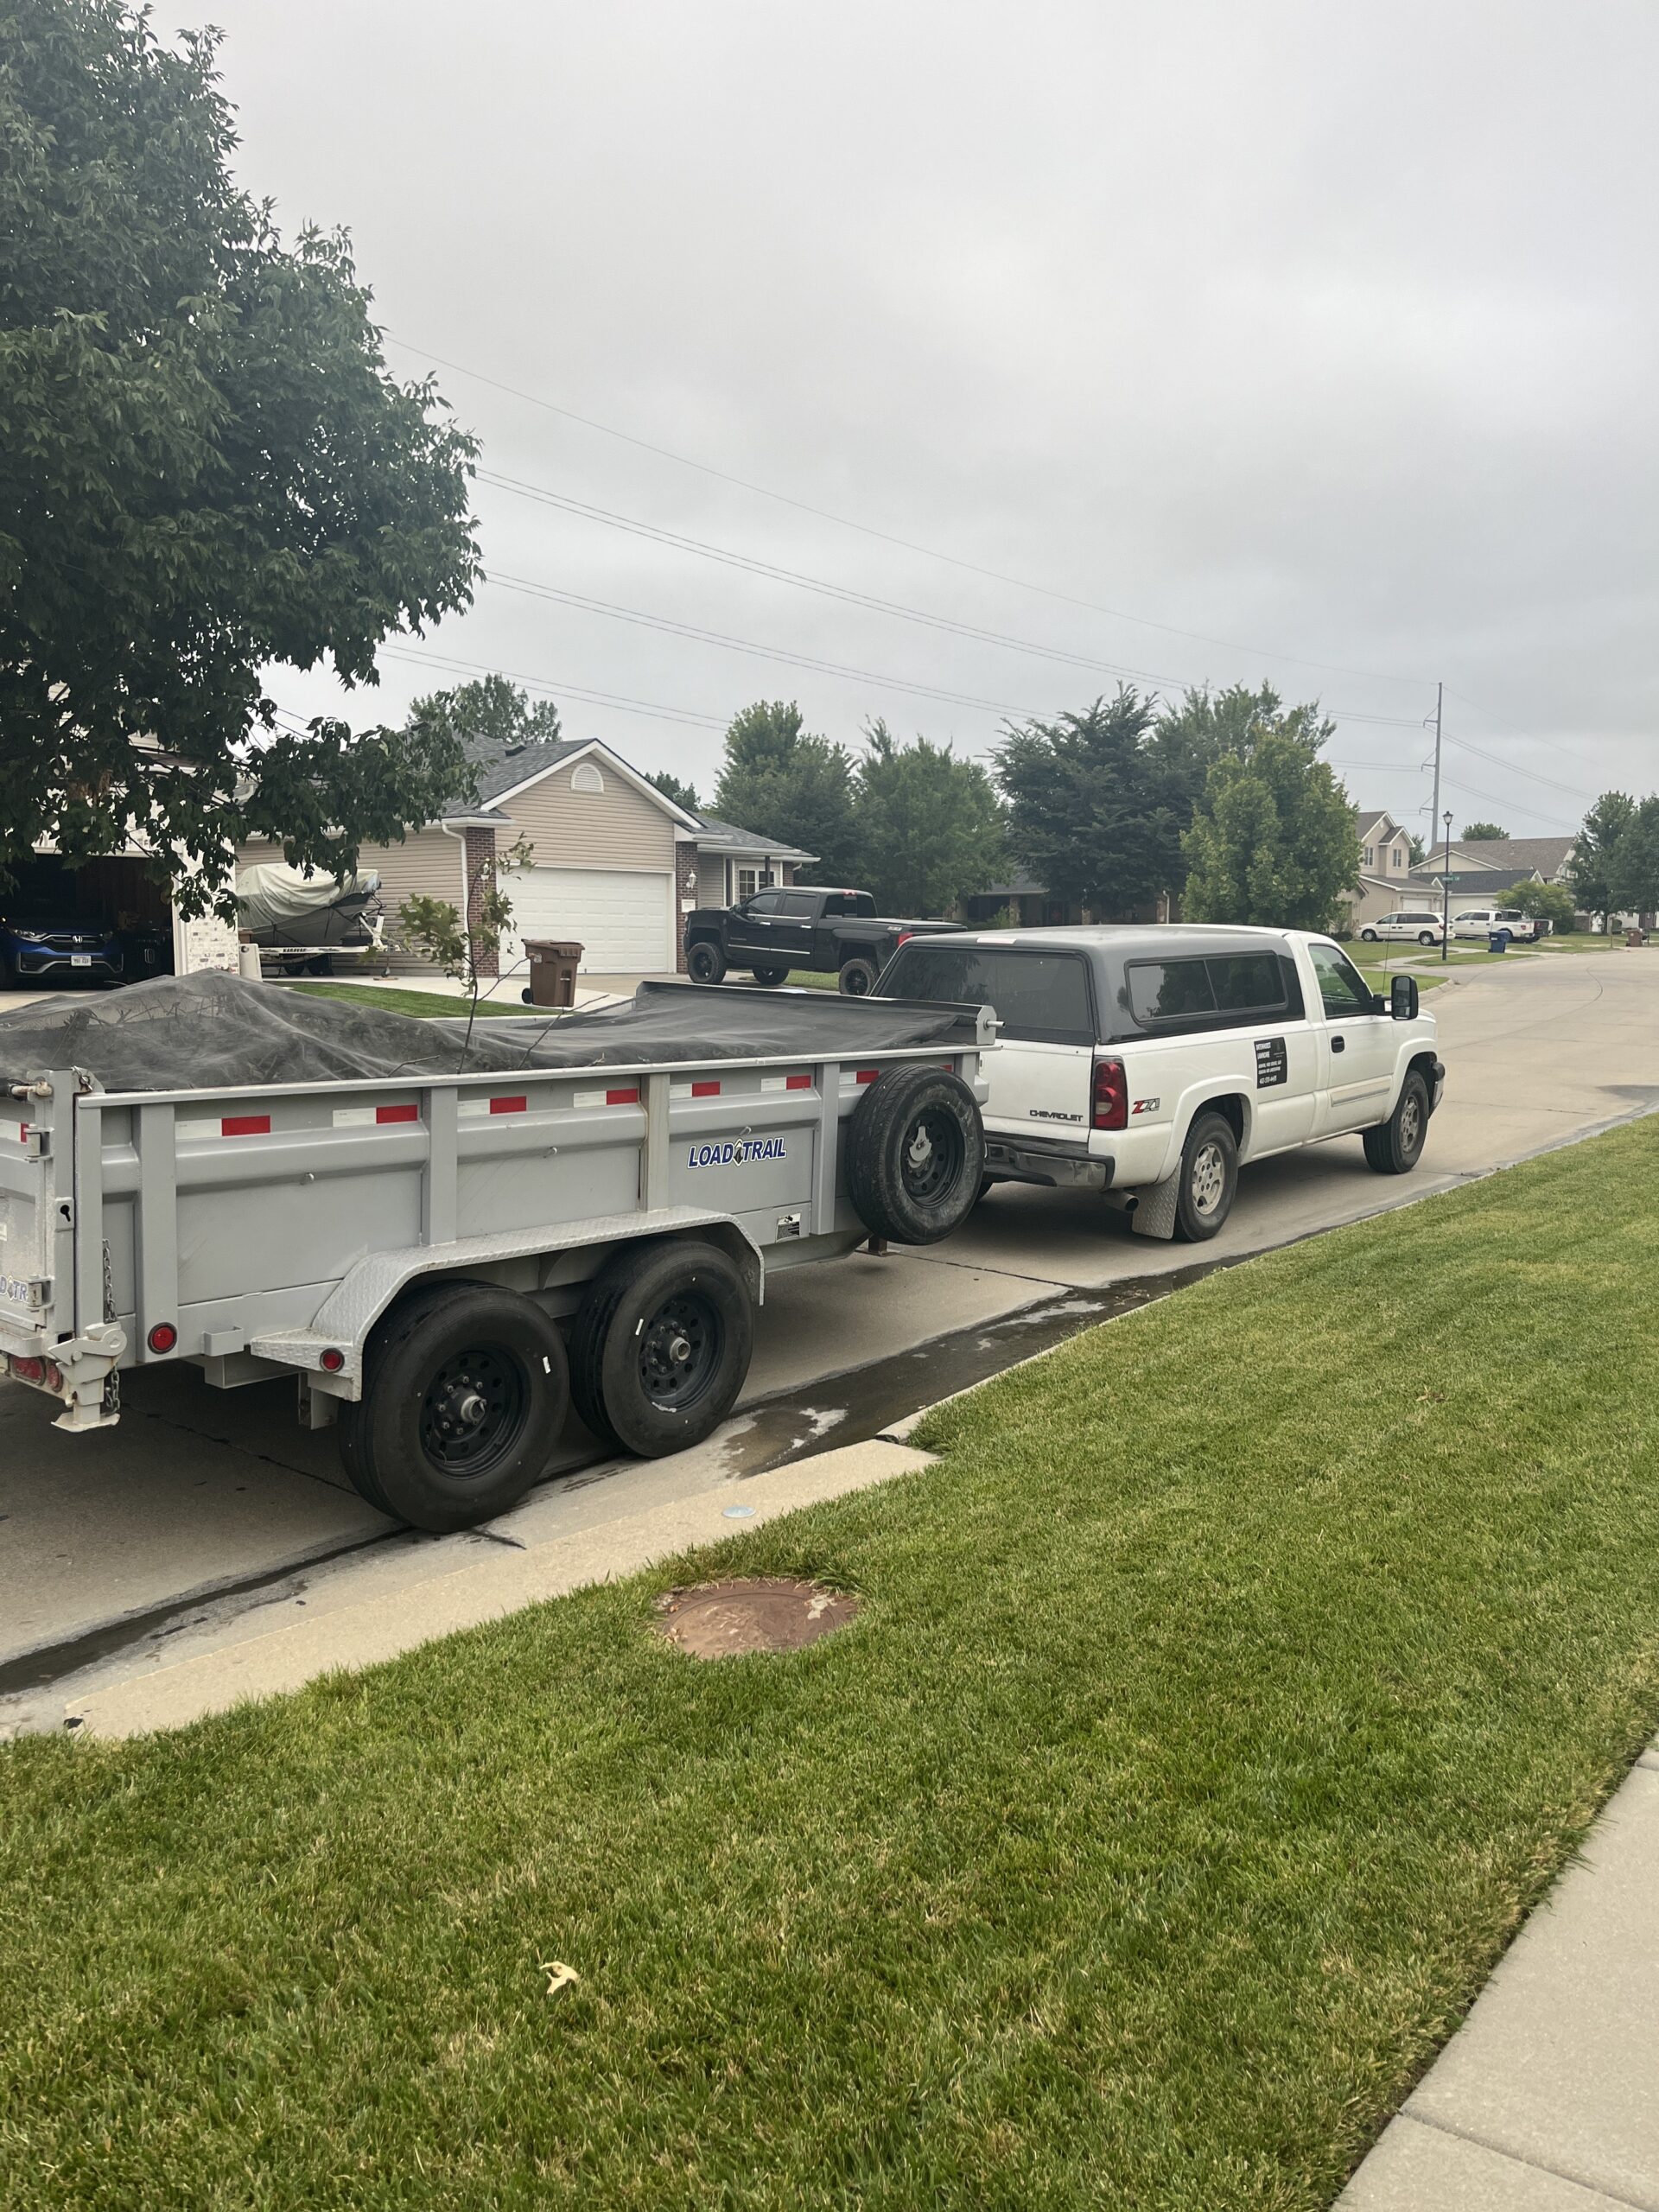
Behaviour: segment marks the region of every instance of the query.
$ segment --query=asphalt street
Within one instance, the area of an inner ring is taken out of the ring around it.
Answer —
[[[880,1421],[998,1367],[1085,1321],[1122,1308],[1194,1263],[1195,1248],[1133,1236],[1125,1218],[1086,1197],[1006,1185],[994,1190],[963,1231],[934,1250],[849,1258],[776,1276],[769,1286],[745,1404],[724,1433],[696,1452],[655,1463],[601,1461],[575,1440],[551,1483],[491,1529],[463,1539],[428,1540],[395,1530],[346,1484],[330,1434],[300,1431],[288,1382],[215,1393],[187,1368],[129,1377],[119,1428],[77,1438],[54,1430],[50,1402],[17,1385],[0,1384],[0,1693],[184,1631],[207,1618],[262,1603],[262,1589],[293,1591],[296,1569],[325,1576],[372,1554],[416,1559],[424,1547],[519,1543],[516,1528],[564,1535],[653,1510],[708,1484],[711,1468],[734,1477],[855,1433],[857,1408],[879,1405]],[[1432,995],[1449,1083],[1421,1169],[1407,1179],[1377,1178],[1364,1166],[1358,1139],[1339,1140],[1243,1171],[1233,1218],[1202,1258],[1233,1259],[1429,1194],[1659,1104],[1659,950],[1550,955],[1465,972]]]

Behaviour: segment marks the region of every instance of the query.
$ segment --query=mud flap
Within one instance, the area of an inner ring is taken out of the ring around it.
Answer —
[[[1139,1192],[1139,1202],[1129,1219],[1134,1234],[1171,1241],[1176,1229],[1179,1173]]]

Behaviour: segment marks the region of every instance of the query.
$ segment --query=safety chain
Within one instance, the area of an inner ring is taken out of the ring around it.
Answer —
[[[102,1244],[102,1276],[104,1320],[112,1323],[116,1319],[111,1255],[109,1242],[105,1239]],[[120,1410],[120,1389],[118,1370],[113,1364],[105,1378],[102,1398],[102,1411],[111,1417],[118,1416]]]

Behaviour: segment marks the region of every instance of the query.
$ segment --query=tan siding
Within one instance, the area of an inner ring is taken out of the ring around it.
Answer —
[[[494,802],[511,819],[512,828],[498,832],[499,848],[505,849],[521,833],[533,843],[537,865],[618,867],[671,870],[674,866],[674,824],[665,813],[622,778],[607,762],[596,761],[606,785],[601,794],[571,791],[569,766],[560,768],[512,798]]]
[[[725,876],[725,855],[702,853],[699,857],[696,887],[697,903],[702,907],[721,907],[726,905]]]
[[[384,912],[382,931],[388,938],[395,932],[397,906],[404,899],[419,894],[444,899],[461,907],[463,876],[461,841],[434,828],[410,834],[403,843],[363,846],[359,855],[359,868],[379,874]],[[256,842],[243,845],[238,855],[238,868],[283,859],[281,846]],[[386,964],[395,971],[416,971],[431,965],[410,955],[390,950]]]

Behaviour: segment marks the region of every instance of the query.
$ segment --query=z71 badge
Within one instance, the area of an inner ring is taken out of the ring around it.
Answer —
[[[1132,1116],[1140,1116],[1152,1113],[1157,1110],[1160,1105],[1160,1097],[1155,1096],[1133,1102],[1131,1110]]]

